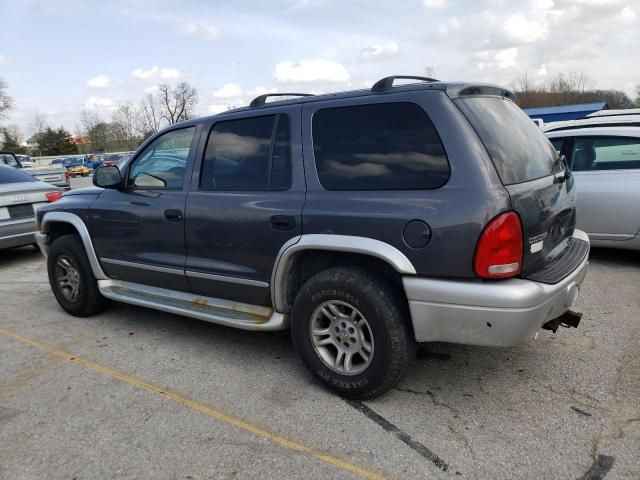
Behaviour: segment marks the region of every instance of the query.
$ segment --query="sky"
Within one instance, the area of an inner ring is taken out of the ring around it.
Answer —
[[[8,84],[16,105],[5,124],[18,124],[27,135],[31,117],[38,110],[52,127],[62,126],[79,134],[79,114],[82,109],[94,110],[107,121],[116,105],[129,101],[137,103],[161,83],[173,84],[186,79],[199,93],[198,115],[208,115],[248,103],[256,95],[267,92],[324,92],[368,88],[378,79],[392,74],[425,75],[444,80],[484,81],[508,86],[525,71],[534,83],[540,83],[560,73],[583,72],[595,88],[616,88],[634,97],[635,86],[640,84],[640,0],[374,0],[176,1],[156,0],[0,0],[0,75]]]

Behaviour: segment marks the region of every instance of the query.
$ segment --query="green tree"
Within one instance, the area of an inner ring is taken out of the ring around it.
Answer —
[[[26,149],[19,144],[18,139],[14,136],[10,130],[5,128],[3,131],[4,133],[4,141],[2,147],[3,150],[10,151],[14,153],[20,153],[18,154],[26,153]]]
[[[77,150],[76,145],[71,140],[71,134],[65,129],[62,126],[55,130],[49,127],[47,127],[39,136],[38,142],[41,150],[44,155],[53,155],[76,154]]]

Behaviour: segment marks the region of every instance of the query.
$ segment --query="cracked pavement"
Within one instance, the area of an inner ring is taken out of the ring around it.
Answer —
[[[301,366],[287,333],[259,334],[240,331],[131,306],[114,303],[106,313],[88,319],[72,318],[61,311],[50,291],[42,257],[30,248],[0,252],[0,326],[214,407],[288,438],[390,478],[462,478],[485,479],[537,478],[640,479],[640,253],[594,249],[589,273],[575,309],[585,313],[578,329],[560,329],[556,335],[542,330],[537,339],[515,348],[500,349],[441,344],[423,345],[412,369],[398,387],[379,399],[364,402],[372,417],[314,384]],[[0,479],[78,478],[354,478],[353,474],[290,450],[149,393],[0,335]]]

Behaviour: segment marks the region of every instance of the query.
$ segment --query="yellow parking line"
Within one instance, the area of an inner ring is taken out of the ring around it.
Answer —
[[[217,409],[197,402],[175,392],[168,391],[159,387],[135,378],[92,361],[58,349],[33,339],[0,327],[0,334],[7,336],[57,357],[79,363],[86,367],[147,391],[158,395],[205,414],[218,420],[242,430],[247,431],[285,447],[308,455],[326,463],[368,479],[375,480],[385,480],[384,476],[370,471],[336,457],[327,454],[292,440],[290,440]]]

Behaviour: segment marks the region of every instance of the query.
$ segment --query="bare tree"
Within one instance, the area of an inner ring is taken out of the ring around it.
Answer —
[[[8,85],[4,80],[5,79],[0,78],[0,118],[6,118],[8,111],[12,109],[14,104],[13,102],[13,98],[7,93]]]
[[[31,143],[35,142],[39,157],[42,153],[42,149],[41,145],[43,136],[48,126],[45,116],[41,114],[37,109],[33,114],[30,121],[29,126],[29,132],[31,135],[30,139]]]
[[[137,145],[135,138],[136,131],[139,124],[139,113],[135,106],[132,103],[128,102],[119,106],[112,114],[112,119],[111,126],[113,134],[118,142],[126,145],[130,149],[134,149]]]
[[[166,84],[159,85],[159,95],[162,116],[170,125],[193,117],[196,106],[197,106],[198,98],[196,89],[186,82],[182,82],[172,88]]]
[[[98,113],[92,110],[83,109],[80,113],[80,122],[84,132],[89,138],[93,148],[96,151],[106,151],[109,139],[110,129],[109,125],[105,122],[102,119]]]
[[[139,123],[140,122],[138,129],[143,136],[146,137],[155,133],[161,128],[162,116],[160,110],[160,106],[157,97],[152,94],[148,94],[141,103]]]

